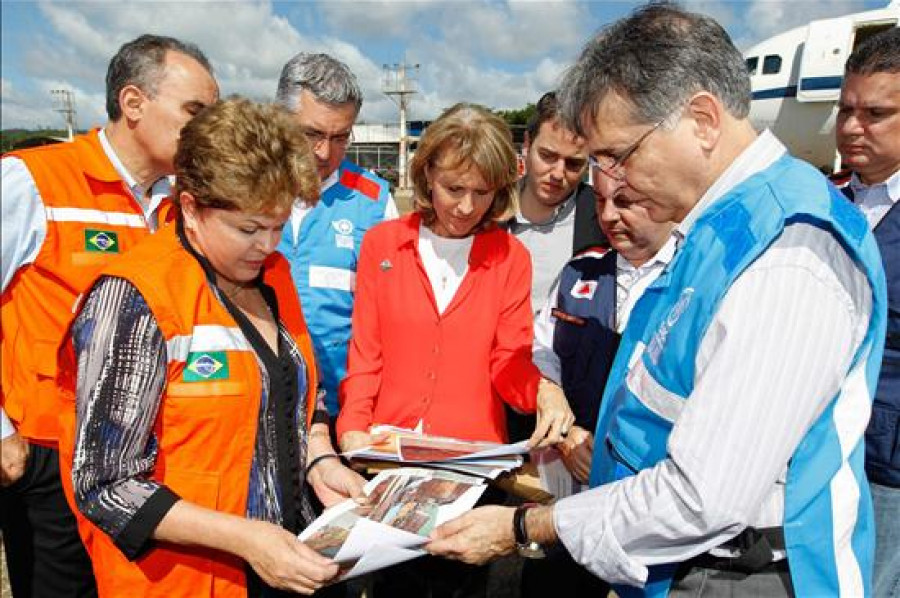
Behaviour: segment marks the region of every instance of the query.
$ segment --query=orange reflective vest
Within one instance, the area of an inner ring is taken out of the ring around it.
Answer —
[[[150,234],[141,208],[105,154],[95,130],[70,142],[8,154],[24,161],[36,185],[46,211],[46,237],[34,262],[19,269],[3,293],[0,311],[0,402],[21,435],[31,440],[52,446],[57,443],[60,402],[55,386],[58,347],[72,318],[73,304],[103,266]]]
[[[218,300],[197,260],[180,243],[175,226],[168,226],[101,272],[131,281],[147,302],[166,342],[167,379],[153,430],[159,447],[152,478],[187,500],[203,507],[243,517],[246,513],[251,465],[254,453],[262,390],[260,370],[255,353],[227,309]],[[239,558],[216,550],[158,544],[133,563],[127,560],[107,535],[82,520],[81,531],[91,558],[100,596],[204,597],[246,597],[245,563]],[[317,376],[312,346],[286,260],[277,252],[266,261],[263,280],[276,291],[281,321],[297,344],[307,365],[307,426],[311,423],[316,401]],[[75,425],[75,365],[73,345],[67,341],[62,349],[60,385],[68,402],[62,417],[64,436],[60,443],[61,463],[67,493],[71,499],[71,470]]]

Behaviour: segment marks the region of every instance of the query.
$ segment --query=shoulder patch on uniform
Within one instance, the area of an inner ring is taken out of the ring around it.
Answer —
[[[356,190],[374,201],[378,200],[380,192],[380,188],[379,184],[365,177],[362,173],[345,170],[340,177],[340,183],[346,187]]]
[[[563,311],[558,308],[553,308],[551,311],[551,315],[557,319],[561,321],[567,322],[579,326],[583,326],[587,323],[583,318],[573,315]]]
[[[580,299],[592,299],[596,290],[598,284],[596,280],[583,281],[579,279],[573,286],[570,293],[573,298]]]

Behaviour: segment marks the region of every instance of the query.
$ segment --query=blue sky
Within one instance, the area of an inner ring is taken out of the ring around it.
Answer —
[[[267,1],[66,1],[0,0],[2,31],[0,38],[0,127],[61,127],[63,118],[52,110],[50,89],[63,88],[74,90],[80,129],[104,123],[103,81],[108,61],[121,44],[145,32],[168,34],[198,44],[211,59],[224,94],[240,93],[260,100],[271,99],[282,64],[299,51],[325,51],[347,62],[358,76],[366,96],[361,119],[370,123],[396,120],[396,108],[381,91],[382,65],[402,62],[419,64],[418,93],[412,103],[412,118],[430,119],[457,100],[476,101],[495,108],[517,108],[534,101],[546,90],[553,88],[560,75],[592,33],[605,24],[626,14],[640,2],[543,0],[503,1],[452,0],[310,1],[275,2]],[[717,17],[741,49],[810,20],[887,6],[888,0],[792,0],[688,1],[686,7]]]

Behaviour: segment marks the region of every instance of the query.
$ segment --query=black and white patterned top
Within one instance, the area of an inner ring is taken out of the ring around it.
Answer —
[[[141,293],[130,283],[122,278],[104,277],[94,286],[73,326],[72,335],[78,360],[77,429],[73,475],[76,503],[83,514],[111,537],[126,557],[135,559],[152,546],[151,533],[179,497],[168,488],[149,478],[157,458],[158,445],[153,430],[166,379],[167,365],[166,344],[157,323]],[[288,332],[279,324],[279,350],[277,356],[247,318],[214,286],[211,268],[203,258],[191,252],[206,269],[208,278],[220,301],[229,309],[256,355],[260,370],[262,391],[254,455],[252,459],[246,517],[275,523],[297,533],[314,518],[305,483],[307,368],[301,353]],[[278,314],[274,291],[258,282],[277,322]]]

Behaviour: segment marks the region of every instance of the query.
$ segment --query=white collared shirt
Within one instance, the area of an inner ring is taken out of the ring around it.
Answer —
[[[553,509],[557,534],[575,560],[609,582],[639,585],[645,583],[649,565],[682,562],[721,545],[749,526],[761,528],[783,524],[785,475],[788,462],[812,422],[816,420],[836,394],[866,331],[872,310],[872,296],[866,278],[831,233],[802,222],[787,226],[781,236],[735,280],[721,301],[699,345],[695,360],[695,386],[674,424],[667,446],[670,457],[634,476],[560,500]],[[677,229],[685,236],[699,216],[734,186],[764,169],[785,152],[781,143],[767,132],[757,138],[715,182]]]
[[[852,176],[849,184],[853,194],[853,200],[865,216],[871,229],[875,228],[889,211],[900,199],[900,169],[890,177],[881,183],[868,186],[861,181],[855,172]]]

